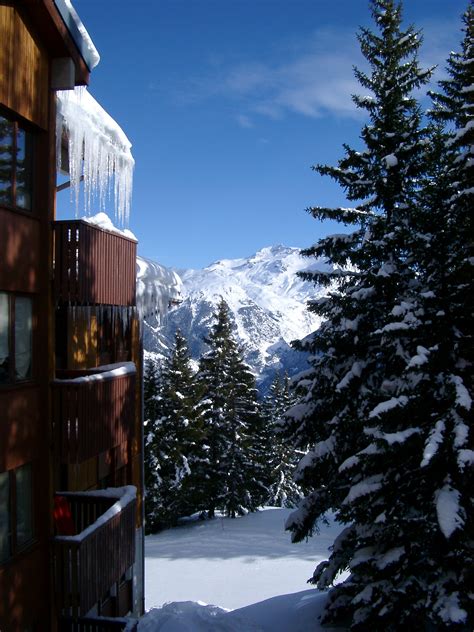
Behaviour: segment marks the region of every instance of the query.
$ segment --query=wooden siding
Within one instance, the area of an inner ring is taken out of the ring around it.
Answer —
[[[42,439],[44,432],[42,425],[42,412],[40,413],[41,394],[38,386],[31,385],[0,389],[0,472],[15,468],[38,457],[43,446]]]
[[[67,353],[67,368],[79,370],[100,365],[98,350],[98,323],[97,314],[69,308],[67,314],[67,327],[66,331],[67,339],[66,343]]]
[[[139,359],[135,351],[138,326],[138,314],[135,307],[116,307],[112,308],[99,306],[62,306],[56,311],[57,323],[57,367],[61,369],[83,370],[106,364],[134,361],[138,365]]]
[[[94,529],[89,535],[77,540],[63,539],[59,536],[54,539],[54,565],[56,594],[59,608],[63,615],[84,616],[101,599],[105,597],[108,591],[135,562],[135,517],[136,503],[133,501],[103,524]],[[66,494],[71,506],[74,521],[79,534],[96,520],[113,504],[115,500],[89,494]]]
[[[120,235],[108,232],[81,220],[54,222],[55,256],[54,289],[56,301],[60,303],[83,305],[103,304],[108,305],[134,306],[136,289],[136,242]]]
[[[23,632],[32,626],[39,632],[50,632],[48,621],[49,615],[49,593],[50,573],[48,561],[48,547],[36,547],[33,549],[19,555],[0,567],[0,631],[5,632]]]
[[[21,292],[38,292],[40,284],[39,276],[41,272],[39,267],[40,255],[40,222],[36,219],[21,213],[0,208],[0,253],[1,258],[0,271],[0,289]]]
[[[105,451],[130,440],[134,431],[135,409],[135,374],[128,374],[121,376],[108,377],[101,380],[86,381],[75,383],[71,380],[64,381],[56,380],[53,384],[53,415],[60,461],[65,464],[80,463]]]
[[[48,97],[49,65],[48,56],[32,35],[15,8],[8,6],[0,5],[0,103],[46,130],[48,122]]]

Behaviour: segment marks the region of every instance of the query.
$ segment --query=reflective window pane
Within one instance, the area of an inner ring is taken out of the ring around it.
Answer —
[[[17,140],[16,173],[16,205],[24,209],[31,210],[31,159],[32,155],[31,148],[31,135],[18,127]]]
[[[15,335],[15,376],[17,380],[24,380],[31,377],[32,363],[32,301],[30,298],[17,296],[15,300],[15,321],[14,325]]]
[[[14,127],[12,123],[0,115],[0,204],[12,205],[13,201],[13,190],[12,186],[13,180],[13,155],[14,151],[13,138],[13,133]]]
[[[9,476],[8,472],[0,473],[0,561],[10,556],[10,505],[9,482]]]
[[[16,482],[16,532],[17,546],[20,547],[31,540],[33,536],[32,494],[32,469],[31,464],[26,464],[15,470]]]
[[[10,360],[9,333],[9,303],[8,294],[0,292],[0,384],[5,383],[9,380],[9,364]]]

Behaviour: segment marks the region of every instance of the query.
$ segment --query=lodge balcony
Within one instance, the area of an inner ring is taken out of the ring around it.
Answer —
[[[57,304],[80,305],[100,305],[135,306],[136,289],[136,260],[137,242],[123,235],[107,231],[81,219],[55,221],[53,225],[54,237],[54,296]]]
[[[59,632],[136,632],[138,629],[138,621],[124,618],[96,617],[81,617],[76,619],[72,618],[62,618],[59,625]]]
[[[124,616],[133,608],[131,568],[135,561],[135,529],[136,489],[132,486],[89,492],[58,492],[55,497],[55,523],[58,534],[53,539],[55,595],[62,622],[60,628],[66,630],[128,630],[124,622],[93,619],[95,615],[104,613],[110,616]]]
[[[135,382],[136,378],[136,367],[131,361],[117,364],[102,366],[90,370],[58,371],[57,378],[53,382],[53,421],[58,457],[61,463],[69,465],[78,464],[131,440],[133,436],[136,400]]]

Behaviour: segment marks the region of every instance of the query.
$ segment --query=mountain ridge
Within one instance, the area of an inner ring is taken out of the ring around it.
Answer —
[[[160,356],[172,343],[175,331],[179,328],[188,341],[191,356],[196,361],[208,349],[204,339],[212,324],[217,305],[222,298],[228,303],[236,337],[241,346],[244,358],[254,371],[261,390],[266,391],[276,372],[293,374],[305,367],[306,357],[289,346],[292,340],[301,339],[319,327],[320,319],[306,309],[307,301],[322,295],[326,291],[298,277],[296,272],[310,269],[329,270],[328,265],[322,260],[309,260],[301,256],[299,248],[278,245],[264,247],[249,257],[243,258],[218,260],[201,269],[179,270],[182,285],[182,302],[165,316],[160,327],[147,330],[145,340],[145,349]]]

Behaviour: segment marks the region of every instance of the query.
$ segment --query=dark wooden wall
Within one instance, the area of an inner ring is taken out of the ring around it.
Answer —
[[[55,156],[54,94],[49,91],[50,59],[46,48],[47,41],[41,41],[35,28],[17,8],[20,3],[0,4],[0,104],[3,113],[30,124],[29,129],[35,137],[34,172],[35,185],[34,207],[30,213],[0,206],[0,290],[30,295],[34,304],[33,331],[33,379],[25,384],[1,385],[0,390],[0,471],[7,471],[31,462],[33,469],[33,505],[34,539],[0,565],[0,631],[5,632],[22,632],[35,624],[35,631],[51,632],[54,628],[50,617],[51,601],[49,560],[52,494],[50,480],[50,403],[49,386],[53,369],[50,278],[51,274],[51,222],[54,216]]]
[[[11,6],[0,5],[0,33],[2,33],[0,51],[0,103],[46,130],[48,123],[48,98],[49,64],[47,53],[37,40],[35,36],[27,27],[16,9]]]
[[[38,265],[40,254],[40,221],[38,216],[0,207],[0,289],[8,291],[27,292],[39,292],[39,276],[40,272]]]

